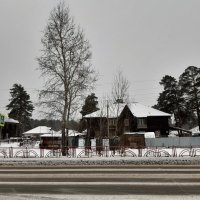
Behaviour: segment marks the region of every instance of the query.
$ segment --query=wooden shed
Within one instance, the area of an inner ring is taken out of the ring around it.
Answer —
[[[133,134],[127,133],[129,134],[125,134],[121,135],[120,140],[121,147],[122,146],[132,148],[144,148],[145,146],[145,138],[144,134]]]

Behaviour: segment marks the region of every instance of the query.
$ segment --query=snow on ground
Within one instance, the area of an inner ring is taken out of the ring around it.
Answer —
[[[0,144],[0,148],[3,147],[19,147],[20,145],[20,143],[16,142],[9,143],[7,142],[1,142]]]
[[[99,151],[94,147],[90,150],[85,150],[85,147],[73,149],[69,149],[68,156],[62,156],[61,150],[41,149],[39,147],[39,142],[34,146],[20,147],[18,143],[0,143],[0,165],[11,165],[22,164],[45,165],[67,165],[65,164],[74,165],[113,165],[123,165],[127,164],[142,165],[164,164],[169,165],[200,165],[200,148],[156,148],[134,149],[122,149],[114,151],[110,151],[107,147],[106,151]]]

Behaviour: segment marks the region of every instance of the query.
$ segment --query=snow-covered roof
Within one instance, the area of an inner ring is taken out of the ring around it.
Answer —
[[[139,103],[129,103],[131,104],[127,105],[130,110],[134,116],[138,117],[138,118],[153,116],[166,116],[170,117],[171,115],[167,113],[160,111],[149,106],[146,106]]]
[[[97,111],[90,114],[84,116],[84,118],[94,118],[107,117],[108,114],[109,118],[115,118],[120,115],[121,111],[122,111],[126,104],[112,104],[114,103],[110,104],[109,105],[108,104],[109,108],[107,111],[107,106],[105,106],[101,109]]]
[[[62,136],[63,135],[59,133],[54,131],[51,133],[42,134],[40,137],[56,137],[61,138]]]
[[[172,115],[167,113],[166,113],[153,108],[152,107],[143,105],[139,103],[130,103],[128,104],[119,104],[119,108],[118,105],[118,104],[110,106],[109,107],[108,114],[109,118],[115,118],[120,115],[120,114],[125,106],[126,105],[127,105],[130,110],[133,114],[135,116],[139,118],[140,117],[158,116],[166,116],[170,117]],[[102,109],[97,111],[90,114],[84,116],[84,118],[94,118],[107,117],[107,108],[105,107]]]
[[[197,126],[189,130],[193,133],[192,134],[198,133],[199,134],[200,133],[199,126]]]
[[[51,131],[51,127],[43,126],[39,126],[37,127],[32,129],[22,134],[25,135],[40,135],[48,133],[52,132]]]
[[[107,116],[106,113],[102,112],[104,111],[99,110],[98,111],[85,115],[84,118],[93,118],[106,117]]]
[[[68,132],[68,136],[76,136],[80,135],[78,136],[85,135],[86,135],[86,132],[83,132],[81,133],[74,130],[70,130],[69,128]]]
[[[86,135],[86,132],[83,132],[81,133],[74,130],[69,129],[68,131],[68,135],[69,137],[72,136],[77,136],[80,135],[78,136],[85,135]],[[61,131],[62,133],[61,129],[60,131],[55,132],[55,134],[62,135]],[[49,137],[51,137],[50,135]],[[51,133],[51,135],[52,135],[52,134]]]
[[[144,138],[155,138],[155,133],[153,132],[126,132],[123,134],[128,135],[138,135],[143,134],[144,136]]]
[[[13,118],[5,117],[5,122],[8,123],[19,123],[19,121],[17,120],[11,119]]]

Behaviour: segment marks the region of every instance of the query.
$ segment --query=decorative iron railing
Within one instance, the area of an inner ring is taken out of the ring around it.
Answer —
[[[146,148],[131,148],[123,146],[117,146],[107,147],[97,146],[93,147],[68,148],[45,149],[41,148],[25,147],[4,147],[0,148],[0,158],[58,158],[62,157],[64,151],[65,157],[74,158],[81,158],[88,157],[86,158],[97,157],[195,157],[200,156],[200,146],[192,147],[182,147],[184,148],[176,147],[172,147],[166,148],[162,147]]]

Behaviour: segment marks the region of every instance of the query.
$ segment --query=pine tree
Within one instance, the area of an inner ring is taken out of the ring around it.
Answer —
[[[164,88],[164,90],[159,96],[157,105],[154,107],[163,111],[170,113],[174,115],[176,123],[176,126],[181,126],[186,123],[185,120],[187,117],[186,109],[184,104],[184,100],[182,92],[177,81],[174,77],[167,75],[165,75],[162,79],[160,83]]]
[[[19,121],[19,126],[18,135],[21,136],[21,135],[26,129],[29,125],[30,121],[30,117],[32,116],[32,112],[34,109],[34,108],[31,101],[30,102],[30,97],[27,93],[22,85],[18,84],[14,84],[12,88],[10,90],[10,96],[11,94],[10,103],[6,106],[8,111],[9,109],[10,111],[8,115],[8,116],[14,119]]]
[[[200,68],[193,66],[188,66],[190,67],[186,68],[182,75],[180,76],[179,81],[182,91],[183,91],[186,104],[188,112],[189,111],[195,111],[197,115],[198,123],[199,128],[200,126],[200,107],[199,109],[200,103]]]
[[[85,100],[85,104],[83,105],[82,110],[80,113],[84,116],[91,113],[96,111],[100,109],[98,108],[97,107],[98,103],[97,99],[98,99],[93,92],[92,94],[87,96]]]

